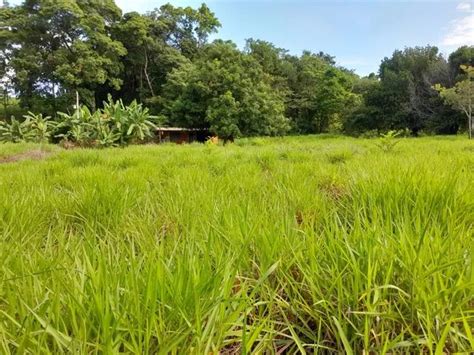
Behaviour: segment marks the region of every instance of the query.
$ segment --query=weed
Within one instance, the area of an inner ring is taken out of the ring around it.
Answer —
[[[397,131],[391,130],[384,134],[381,134],[379,139],[377,143],[377,146],[383,151],[387,153],[393,151],[395,147],[400,141],[401,140],[395,138],[401,134],[399,131]]]
[[[352,153],[347,151],[337,151],[339,152],[335,152],[327,154],[327,159],[329,163],[334,164],[340,164],[345,162],[352,157]]]

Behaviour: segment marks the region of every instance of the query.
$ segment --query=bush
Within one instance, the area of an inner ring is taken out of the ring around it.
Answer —
[[[86,147],[95,146],[103,147],[124,145],[132,143],[142,143],[151,139],[154,135],[155,124],[160,118],[149,115],[148,109],[134,101],[126,107],[121,100],[115,102],[109,97],[109,101],[104,103],[104,108],[92,113],[86,106],[79,107],[73,114],[58,112],[59,122],[51,120],[51,117],[29,112],[23,116],[26,120],[20,121],[12,117],[10,122],[0,122],[0,141],[17,142],[49,142],[55,138],[68,142],[73,145]]]
[[[2,101],[2,105],[0,108],[0,121],[9,121],[11,116],[16,117],[23,117],[26,113],[27,115],[27,110],[21,107],[20,107],[18,99],[10,97],[8,100],[8,103],[5,104],[5,98],[1,97]]]
[[[399,140],[395,138],[399,136],[400,136],[401,132],[399,131],[391,130],[384,134],[381,134],[381,136],[377,144],[377,146],[383,150],[385,152],[391,152],[399,142]]]
[[[10,123],[4,121],[0,121],[0,141],[5,142],[11,142],[15,143],[20,142],[27,140],[28,132],[25,123],[17,120],[13,117],[11,117]]]
[[[128,106],[125,106],[121,100],[114,102],[109,95],[109,101],[104,103],[104,109],[91,113],[87,107],[82,107],[71,115],[64,113],[58,113],[62,120],[58,127],[63,132],[57,135],[57,136],[82,146],[103,146],[101,147],[126,145],[132,143],[143,143],[150,139],[154,136],[153,128],[155,128],[156,117],[149,115],[148,109],[134,101]]]
[[[49,142],[53,132],[56,128],[57,124],[55,121],[52,121],[50,116],[43,117],[43,114],[35,114],[29,111],[28,114],[24,116],[25,120],[24,122],[29,132],[28,137],[31,141],[36,142],[45,143]]]
[[[48,116],[44,117],[41,113],[36,115],[29,111],[28,114],[23,116],[26,120],[20,121],[12,117],[9,123],[7,122],[0,121],[0,141],[5,142],[31,142],[44,143],[50,140],[52,133],[56,126],[56,122],[49,120],[52,118]]]

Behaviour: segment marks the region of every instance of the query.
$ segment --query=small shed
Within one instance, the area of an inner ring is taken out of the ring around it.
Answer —
[[[156,127],[156,133],[159,143],[172,142],[179,144],[195,142],[205,142],[209,138],[210,134],[208,129],[202,128],[194,128],[172,127]]]

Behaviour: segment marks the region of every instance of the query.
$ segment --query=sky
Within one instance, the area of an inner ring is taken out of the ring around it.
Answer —
[[[188,6],[197,7],[205,1],[223,25],[212,38],[232,39],[241,49],[245,44],[245,39],[250,38],[268,40],[278,47],[287,49],[293,54],[300,54],[304,49],[316,52],[323,51],[335,57],[338,64],[354,70],[361,76],[377,71],[382,58],[391,56],[394,50],[413,46],[436,45],[443,53],[448,54],[462,45],[474,45],[474,0],[345,0],[272,0],[164,0],[115,0],[124,12],[135,11],[143,13],[169,2],[176,6]],[[21,2],[17,0],[9,2],[13,4]]]

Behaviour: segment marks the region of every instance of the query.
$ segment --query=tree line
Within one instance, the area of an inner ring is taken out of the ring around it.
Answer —
[[[408,129],[414,136],[420,133],[453,134],[467,129],[466,115],[449,93],[466,81],[472,87],[472,71],[460,69],[474,65],[474,46],[463,46],[445,58],[435,46],[417,47],[394,51],[393,56],[382,59],[378,73],[360,77],[352,71],[337,65],[334,57],[326,53],[305,51],[299,56],[264,40],[248,39],[242,51],[231,41],[219,40],[209,41],[209,36],[217,31],[221,24],[212,11],[203,3],[199,8],[177,7],[167,4],[144,14],[133,12],[123,14],[113,0],[25,0],[21,5],[0,8],[0,73],[5,113],[9,96],[14,96],[22,110],[55,116],[57,112],[71,112],[77,92],[83,104],[93,112],[101,108],[109,95],[126,103],[137,102],[143,104],[165,125],[206,128],[225,138],[231,139],[237,136],[299,134],[338,132],[357,134],[373,130]]]

